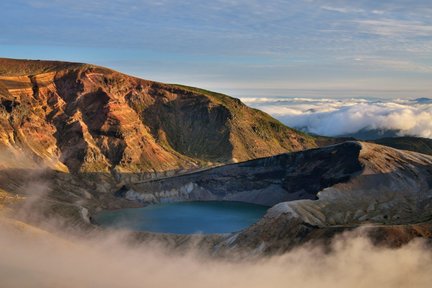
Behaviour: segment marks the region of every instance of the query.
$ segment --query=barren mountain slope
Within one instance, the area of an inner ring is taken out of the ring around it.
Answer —
[[[92,65],[66,62],[0,59],[0,144],[11,153],[29,152],[33,157],[47,162],[58,170],[76,172],[158,172],[203,167],[217,163],[242,161],[316,146],[313,138],[286,127],[266,114],[243,105],[239,100],[220,94],[194,88],[159,83],[140,79],[122,74],[112,70]]]

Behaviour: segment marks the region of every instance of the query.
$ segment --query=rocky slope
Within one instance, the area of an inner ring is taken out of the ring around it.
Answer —
[[[266,114],[243,105],[239,100],[220,94],[194,88],[159,83],[140,79],[122,74],[112,70],[92,65],[66,62],[0,59],[0,145],[11,153],[29,152],[34,159],[42,160],[59,171],[82,172],[153,173],[191,169],[222,163],[242,161],[316,146],[313,138],[286,127]]]
[[[382,231],[388,229],[397,235],[389,226],[408,225],[430,221],[432,217],[432,156],[400,150],[364,142],[346,142],[341,144],[299,152],[292,153],[220,167],[188,175],[136,184],[123,190],[123,196],[129,199],[145,202],[196,200],[232,200],[256,203],[271,206],[264,218],[255,225],[231,237],[220,245],[232,247],[245,247],[269,251],[287,248],[304,241],[307,236],[312,239],[339,232],[366,223],[385,227],[376,231],[388,235]],[[403,234],[400,230],[408,229],[399,227],[394,230]]]
[[[243,231],[229,240],[229,245],[246,246],[255,249],[272,251],[288,248],[308,240],[328,240],[331,236],[347,229],[351,229],[362,224],[372,225],[367,231],[375,241],[388,245],[399,245],[417,237],[431,238],[432,234],[432,157],[414,152],[402,151],[378,145],[366,143],[361,143],[358,160],[362,168],[360,172],[352,175],[348,181],[340,182],[321,190],[317,194],[318,200],[308,200],[300,199],[296,201],[284,202],[278,204],[269,209],[265,217],[255,225]]]

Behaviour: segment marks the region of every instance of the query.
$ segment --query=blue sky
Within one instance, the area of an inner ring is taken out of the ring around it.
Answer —
[[[94,63],[152,80],[192,85],[240,96],[355,97],[432,97],[432,3],[428,0],[337,1],[303,0],[292,1],[220,0],[206,1],[190,0],[178,1],[168,0],[142,1],[122,0],[2,0],[0,4],[0,56],[15,58],[54,59]]]

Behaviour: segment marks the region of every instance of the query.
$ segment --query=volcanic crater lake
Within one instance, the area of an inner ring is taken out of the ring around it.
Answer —
[[[197,233],[208,234],[217,234],[235,232],[243,229],[258,221],[265,213],[269,207],[265,206],[240,202],[222,201],[195,201],[191,202],[183,202],[167,203],[151,205],[141,208],[122,209],[110,211],[103,211],[95,215],[94,219],[96,223],[103,227],[162,233],[185,234],[193,234]]]

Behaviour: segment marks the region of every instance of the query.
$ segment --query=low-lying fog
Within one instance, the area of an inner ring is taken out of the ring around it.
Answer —
[[[257,260],[241,261],[223,260],[203,255],[196,248],[184,253],[174,253],[157,244],[126,245],[123,235],[118,233],[108,237],[89,236],[85,239],[65,236],[60,237],[0,225],[0,286],[9,288],[18,287],[105,287],[187,287],[191,288],[228,287],[333,287],[429,287],[432,280],[432,254],[419,240],[399,249],[387,249],[374,247],[364,238],[347,234],[334,241],[332,253],[325,253],[318,247],[306,246],[283,255]]]

